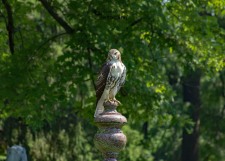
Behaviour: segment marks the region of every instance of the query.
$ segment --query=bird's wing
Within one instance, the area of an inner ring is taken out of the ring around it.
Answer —
[[[124,69],[122,74],[121,77],[118,88],[117,89],[117,93],[119,91],[121,87],[125,84],[126,72],[126,68],[124,64]]]
[[[104,91],[106,84],[108,75],[110,71],[110,68],[111,64],[109,63],[105,63],[102,67],[100,73],[99,72],[98,78],[96,84],[96,95],[97,99],[96,103],[98,102],[102,95]]]

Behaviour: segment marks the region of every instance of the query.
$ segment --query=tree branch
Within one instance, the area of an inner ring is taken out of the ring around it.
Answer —
[[[59,37],[65,35],[69,33],[66,32],[62,32],[64,33],[61,33],[54,35],[51,37],[42,42],[34,51],[35,53],[39,53],[37,52],[44,46],[50,42],[53,41]],[[30,63],[33,59],[34,61],[34,59],[36,55],[34,55],[34,56],[29,58],[27,64],[32,64]]]
[[[8,1],[6,0],[2,0],[2,2],[5,7],[7,14],[7,22],[6,26],[8,33],[9,42],[9,46],[11,54],[14,54],[14,26],[12,13],[12,9]]]
[[[45,0],[39,0],[42,4],[44,7],[53,18],[61,25],[68,34],[72,34],[74,31],[74,29],[70,26],[69,25],[66,21],[57,14],[57,12],[55,12],[52,6]]]
[[[130,28],[131,28],[139,23],[143,20],[143,17],[141,17],[137,19],[131,23],[126,27],[125,27],[120,35],[118,35],[117,40],[116,38],[115,43],[118,43],[119,39],[123,36],[126,36],[129,32],[128,33],[129,29]]]
[[[139,18],[130,24],[126,29],[130,28],[128,27],[133,27],[134,26],[143,20],[142,16],[141,18]]]
[[[40,50],[43,46],[47,44],[48,42],[53,41],[57,38],[63,35],[69,34],[66,32],[62,32],[64,33],[61,33],[54,35],[46,40],[40,44],[36,50],[36,51]]]
[[[127,19],[127,17],[125,16],[117,15],[113,14],[115,15],[111,14],[105,14],[104,12],[104,14],[99,11],[99,10],[94,9],[90,10],[97,16],[103,19],[111,19],[118,20]]]

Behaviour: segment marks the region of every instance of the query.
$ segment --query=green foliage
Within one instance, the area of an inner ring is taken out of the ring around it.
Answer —
[[[94,160],[93,157],[94,154],[92,148],[93,145],[91,145],[87,142],[92,138],[86,136],[88,135],[84,133],[84,129],[81,127],[81,123],[77,123],[79,124],[75,125],[70,124],[69,129],[65,128],[59,130],[58,133],[54,130],[47,133],[45,133],[41,132],[37,134],[37,139],[36,139],[32,141],[32,136],[28,137],[29,142],[29,146],[33,148],[29,151],[34,155],[33,157],[35,161],[39,161],[41,160],[46,161],[55,160],[60,161],[69,160],[90,161]]]
[[[74,33],[67,33],[64,26],[59,24],[48,12],[39,1],[29,0],[10,0],[14,22],[14,42],[15,54],[10,53],[8,43],[8,33],[6,26],[8,14],[5,8],[0,4],[0,113],[2,128],[8,124],[9,118],[17,118],[20,123],[17,128],[13,127],[16,137],[12,135],[12,129],[0,135],[7,145],[16,144],[24,144],[29,150],[29,156],[34,160],[45,161],[58,160],[75,160],[82,161],[97,160],[101,157],[94,147],[92,140],[97,128],[92,126],[95,106],[95,95],[94,84],[98,71],[105,60],[109,49],[116,48],[122,52],[122,59],[128,70],[126,83],[117,97],[123,104],[118,110],[128,118],[129,124],[123,128],[128,137],[128,143],[126,149],[122,152],[120,159],[125,161],[179,160],[182,135],[182,129],[187,129],[191,134],[194,124],[186,112],[190,109],[190,104],[185,104],[182,99],[182,90],[183,78],[187,73],[198,69],[202,70],[201,93],[202,102],[201,121],[201,134],[200,138],[201,160],[224,160],[225,133],[224,119],[225,89],[224,66],[225,36],[224,11],[225,1],[214,0],[208,1],[176,0],[153,0],[149,1],[137,0],[113,1],[109,3],[102,1],[87,0],[81,2],[73,0],[69,1],[55,0],[49,1],[53,11],[73,29]],[[20,129],[23,124],[26,126],[27,130]],[[147,129],[143,130],[144,124],[148,124]],[[24,139],[20,140],[19,135],[24,135]],[[0,158],[4,153],[0,150]],[[1,149],[6,150],[2,145]],[[220,123],[215,125],[215,121]]]
[[[127,139],[128,143],[125,149],[122,153],[121,156],[122,159],[120,160],[127,160],[134,161],[141,160],[152,161],[153,159],[153,157],[151,153],[151,150],[147,149],[146,150],[143,143],[144,139],[143,134],[142,135],[139,131],[131,129],[129,126],[125,126],[123,130],[127,137],[128,137]]]

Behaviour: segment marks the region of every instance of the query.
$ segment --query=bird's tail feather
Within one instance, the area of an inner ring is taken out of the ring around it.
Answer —
[[[95,112],[94,117],[96,117],[104,111],[104,106],[103,105],[104,101],[99,100],[97,104]]]

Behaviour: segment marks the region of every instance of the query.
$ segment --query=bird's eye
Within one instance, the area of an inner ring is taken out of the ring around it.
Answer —
[[[113,54],[116,55],[118,53],[116,52]]]

